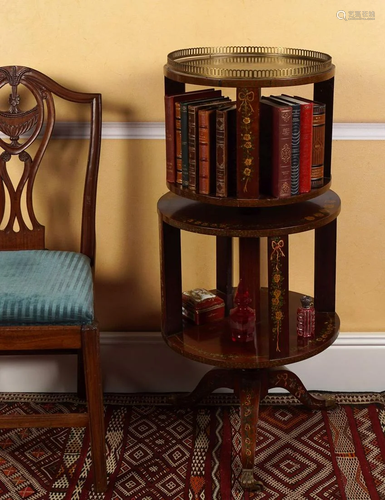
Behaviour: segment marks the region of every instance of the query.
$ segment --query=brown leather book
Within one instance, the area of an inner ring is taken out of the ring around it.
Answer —
[[[261,179],[261,183],[266,194],[271,194],[277,198],[282,198],[291,196],[291,164],[292,142],[292,107],[286,104],[275,102],[266,97],[262,97],[260,105],[261,116],[260,137],[260,141],[261,147],[260,152],[261,162],[260,167]]]
[[[205,97],[207,93],[207,97],[214,96],[220,94],[220,91],[216,91],[213,89],[204,89],[196,91],[188,92],[182,94],[166,95],[164,99],[165,105],[165,121],[166,143],[166,163],[167,167],[166,172],[166,180],[172,183],[176,183],[176,124],[176,103],[180,103],[182,101],[190,99],[197,99]],[[181,149],[181,142],[179,146]]]
[[[215,156],[216,152],[215,137],[216,132],[215,127],[216,112],[215,108],[199,110],[198,113],[199,141],[198,145],[199,163],[199,194],[208,194],[215,193]]]
[[[188,130],[187,167],[185,163],[183,144],[183,123],[182,126],[182,185],[183,183],[183,178],[187,176],[188,180],[188,188],[194,192],[198,192],[199,186],[199,161],[198,146],[199,138],[198,115],[199,110],[208,108],[221,103],[224,101],[229,101],[229,98],[221,96],[219,99],[215,98],[197,102],[197,104],[188,104]]]
[[[230,197],[236,195],[236,102],[229,107],[224,107],[216,110],[216,196],[221,197]]]

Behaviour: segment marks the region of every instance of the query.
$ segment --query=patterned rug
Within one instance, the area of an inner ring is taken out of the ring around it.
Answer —
[[[240,423],[238,402],[231,394],[214,394],[197,407],[190,409],[175,409],[165,405],[165,395],[106,396],[106,408],[109,487],[105,495],[93,492],[88,433],[83,429],[32,429],[0,430],[0,500],[29,499],[76,500],[106,499],[117,500],[229,500],[274,499],[297,500],[306,499],[333,500],[385,499],[385,393],[379,394],[336,394],[338,408],[328,411],[308,411],[289,395],[268,395],[261,406],[255,472],[265,485],[264,492],[247,493],[240,486]],[[7,414],[65,412],[72,410],[83,411],[84,407],[75,397],[66,395],[36,395],[4,394],[0,397],[0,413]]]

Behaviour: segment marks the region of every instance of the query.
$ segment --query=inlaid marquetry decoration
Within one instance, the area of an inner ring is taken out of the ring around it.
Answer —
[[[270,332],[269,353],[269,357],[273,359],[279,357],[287,355],[289,351],[289,321],[288,298],[289,293],[288,286],[288,236],[278,237],[268,237],[268,255],[269,297],[269,328]]]
[[[238,118],[237,122],[239,131],[238,136],[238,156],[237,160],[238,164],[237,195],[240,198],[257,198],[259,194],[259,155],[258,151],[259,141],[259,92],[257,88],[249,88],[245,87],[237,90],[237,114]]]
[[[32,248],[44,248],[44,227],[38,222],[34,212],[32,200],[32,190],[36,174],[40,164],[53,129],[54,119],[54,108],[52,95],[45,87],[33,78],[33,71],[25,67],[12,66],[0,68],[0,88],[9,86],[10,92],[8,102],[10,107],[6,110],[0,110],[0,130],[2,134],[0,141],[0,147],[3,151],[0,155],[0,221],[2,229],[0,233],[0,249],[11,249],[17,239],[30,240]],[[22,173],[18,182],[13,183],[11,170],[14,163],[10,161],[14,156],[23,164]],[[47,111],[46,126],[39,147],[34,155],[27,150],[42,130],[45,116],[45,107]],[[31,93],[36,105],[24,111],[21,96],[26,94],[22,92]],[[1,234],[7,234],[7,242],[10,234],[15,235],[6,248]],[[18,91],[21,86],[23,92]]]

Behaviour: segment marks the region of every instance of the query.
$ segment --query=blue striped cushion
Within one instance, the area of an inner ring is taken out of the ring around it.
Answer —
[[[21,324],[87,324],[93,321],[94,316],[93,305],[93,283],[89,257],[79,253],[43,250],[28,250],[26,251],[0,251],[0,324],[12,325]]]

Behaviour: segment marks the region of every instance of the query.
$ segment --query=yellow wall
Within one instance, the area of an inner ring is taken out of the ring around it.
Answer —
[[[34,67],[72,88],[85,91],[99,91],[103,93],[104,121],[131,122],[163,121],[163,66],[168,52],[179,48],[209,45],[265,45],[295,47],[317,50],[331,54],[336,65],[335,122],[385,122],[385,60],[383,56],[385,7],[382,1],[339,3],[329,0],[313,2],[306,0],[220,0],[108,0],[14,0],[3,7],[0,37],[1,65],[19,64]],[[156,201],[165,191],[165,157],[163,140],[105,140],[102,149],[98,207],[97,309],[103,330],[158,330],[160,301]],[[384,158],[385,146],[383,141],[335,141],[333,157],[333,187],[341,197],[343,209],[339,219],[337,304],[343,331],[371,331],[384,330],[382,311],[385,297],[385,268],[383,256],[385,247],[383,189],[385,179]],[[186,237],[186,285],[202,283],[213,261],[202,264],[193,238]],[[368,9],[375,12],[375,21],[338,21],[336,11],[343,8],[354,10]],[[293,290],[306,291],[309,286],[307,278],[299,274],[292,277]],[[305,234],[302,242],[292,242],[310,255],[311,243]],[[206,239],[199,244],[211,250],[213,242]],[[297,270],[303,259],[299,257],[291,263]]]

